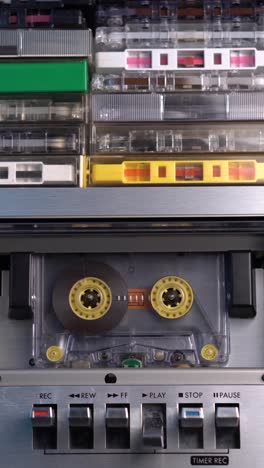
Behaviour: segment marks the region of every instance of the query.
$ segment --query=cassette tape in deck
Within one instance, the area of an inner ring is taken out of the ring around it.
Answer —
[[[36,365],[40,367],[108,368],[113,367],[174,367],[219,366],[227,363],[229,352],[229,338],[227,312],[228,304],[228,283],[226,275],[226,257],[221,254],[190,254],[160,253],[148,254],[135,253],[129,254],[53,255],[31,255],[31,299],[35,318],[33,352]]]

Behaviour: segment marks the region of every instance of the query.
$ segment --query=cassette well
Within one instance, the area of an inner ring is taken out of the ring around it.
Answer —
[[[31,296],[35,319],[34,332],[34,357],[38,366],[77,367],[129,367],[132,361],[141,367],[168,367],[219,366],[227,363],[229,352],[229,338],[227,314],[228,283],[225,274],[225,256],[220,254],[181,254],[158,254],[60,255],[32,255]]]

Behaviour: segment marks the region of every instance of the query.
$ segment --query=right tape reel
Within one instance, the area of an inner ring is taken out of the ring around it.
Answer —
[[[217,335],[214,328],[214,324],[210,320],[208,315],[201,305],[190,284],[183,278],[176,276],[167,276],[158,280],[151,289],[150,296],[151,305],[155,312],[161,317],[168,320],[185,319],[183,324],[180,320],[177,329],[179,334],[195,332],[196,338],[196,351],[198,360],[206,362],[213,362],[217,360],[219,355],[219,345]]]
[[[162,317],[166,319],[176,319],[182,317],[190,311],[192,307],[194,298],[193,291],[189,283],[182,278],[175,276],[168,276],[162,278],[156,282],[151,291],[150,298],[153,309]]]

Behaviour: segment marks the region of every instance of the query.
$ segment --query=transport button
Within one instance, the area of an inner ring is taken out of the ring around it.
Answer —
[[[183,406],[181,407],[180,416],[180,423],[182,428],[193,428],[193,429],[197,428],[201,428],[203,427],[204,415],[203,408],[201,407],[193,407]]]
[[[129,412],[128,407],[125,406],[119,407],[108,406],[106,412],[106,426],[109,430],[109,428],[114,428],[118,429],[123,428],[128,428],[129,426]]]
[[[219,428],[238,428],[239,426],[239,421],[240,417],[239,412],[239,407],[234,405],[228,405],[224,406],[217,406],[216,409],[216,427]]]
[[[89,406],[81,405],[71,405],[70,409],[69,422],[70,427],[92,427],[93,420],[91,408]]]
[[[40,407],[36,406],[33,406],[31,418],[32,420],[32,426],[35,427],[51,427],[55,426],[55,420],[56,420],[54,407],[50,406],[44,406]]]
[[[166,448],[166,424],[165,409],[165,405],[147,405],[143,405],[143,424],[142,429],[143,445],[147,447],[160,448]]]

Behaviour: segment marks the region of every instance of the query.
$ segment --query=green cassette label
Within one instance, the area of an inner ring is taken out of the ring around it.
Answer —
[[[79,61],[26,62],[6,63],[0,63],[0,93],[18,93],[59,92],[88,92],[88,67],[86,59]]]

